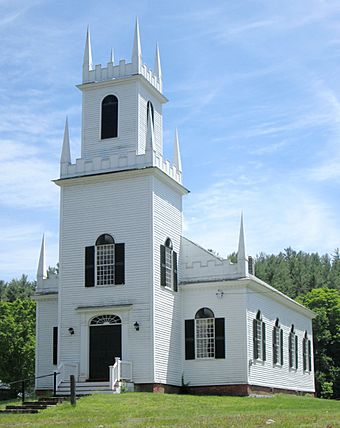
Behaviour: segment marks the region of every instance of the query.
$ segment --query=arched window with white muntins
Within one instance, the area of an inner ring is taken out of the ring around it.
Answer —
[[[258,310],[256,317],[253,321],[253,348],[254,360],[259,360],[266,361],[266,329],[265,324],[262,319],[262,315],[260,310]]]
[[[177,253],[173,249],[173,245],[171,239],[167,238],[165,241],[164,245],[161,245],[160,257],[161,261],[161,285],[169,288],[176,292],[178,291],[177,280]]]
[[[85,287],[89,287],[109,285],[125,284],[125,243],[116,243],[112,235],[105,233],[96,238],[95,245],[85,247]]]
[[[91,319],[90,324],[91,326],[98,325],[102,326],[104,325],[108,325],[121,324],[121,320],[119,316],[115,315],[107,314],[109,315],[103,315],[95,316],[95,317]]]
[[[96,285],[110,285],[115,284],[115,245],[114,240],[112,236],[108,234],[103,234],[97,239],[96,244]]]
[[[279,319],[277,317],[273,330],[273,364],[276,364],[283,365],[283,331],[280,325]]]
[[[117,138],[118,133],[118,100],[116,96],[112,95],[108,95],[102,100],[101,109],[101,139]]]
[[[203,307],[196,311],[194,319],[189,319],[185,320],[185,360],[198,359],[225,359],[225,318],[216,318],[213,311],[209,308]]]

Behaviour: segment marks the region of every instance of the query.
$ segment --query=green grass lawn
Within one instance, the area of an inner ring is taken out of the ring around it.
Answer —
[[[191,428],[202,427],[212,428],[231,427],[243,428],[276,427],[312,428],[319,427],[331,428],[340,427],[340,402],[329,400],[322,400],[309,397],[300,397],[284,395],[279,395],[269,398],[230,397],[177,395],[142,393],[127,393],[119,395],[96,394],[92,396],[81,398],[73,408],[68,402],[46,410],[38,414],[26,415],[14,415],[0,414],[0,427],[60,427],[97,428],[120,427],[128,428],[165,427]]]

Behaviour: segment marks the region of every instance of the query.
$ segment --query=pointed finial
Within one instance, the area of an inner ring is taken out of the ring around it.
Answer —
[[[175,132],[174,145],[173,164],[179,172],[182,172],[182,167],[180,151],[179,145],[179,141],[177,128],[176,127]]]
[[[39,261],[37,273],[37,280],[46,278],[45,258],[45,242],[44,233],[43,235],[41,245],[41,247]]]
[[[155,62],[154,69],[154,73],[158,78],[160,81],[162,77],[161,66],[160,60],[159,47],[157,42],[156,47]]]
[[[240,232],[239,237],[238,252],[237,256],[238,260],[238,262],[247,260],[246,259],[245,242],[244,234],[243,219],[243,212],[241,213]]]
[[[132,55],[132,63],[135,67],[134,68],[137,73],[139,73],[141,65],[142,65],[142,55],[140,38],[139,25],[138,18],[136,18],[135,28],[134,37],[134,41]]]
[[[110,63],[114,63],[114,51],[112,47],[111,49],[109,61]]]
[[[148,103],[148,110],[147,114],[148,118],[147,125],[146,144],[146,149],[147,151],[152,150],[150,151],[154,150],[154,142],[155,144],[154,137],[154,130],[153,117],[150,103]]]
[[[87,28],[86,41],[84,53],[83,66],[83,72],[88,71],[86,72],[93,70],[92,55],[91,43],[90,36],[90,32],[89,25]]]
[[[66,117],[63,142],[61,157],[60,159],[60,163],[71,163],[70,146],[69,137],[68,118],[69,117]]]

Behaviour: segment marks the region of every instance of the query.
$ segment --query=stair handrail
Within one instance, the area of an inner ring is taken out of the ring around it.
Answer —
[[[10,382],[6,383],[9,385],[12,385],[17,383],[21,383],[21,392],[22,404],[24,404],[25,400],[25,382],[26,382],[38,379],[47,377],[52,376],[54,377],[53,387],[54,397],[56,394],[56,390],[57,378],[58,372],[54,371],[54,372],[44,375],[37,376],[29,378],[26,378]]]

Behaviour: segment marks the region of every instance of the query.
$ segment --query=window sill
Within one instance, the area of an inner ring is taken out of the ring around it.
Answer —
[[[126,284],[108,284],[106,285],[96,285],[92,288],[101,288],[116,287],[123,286]]]

